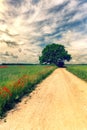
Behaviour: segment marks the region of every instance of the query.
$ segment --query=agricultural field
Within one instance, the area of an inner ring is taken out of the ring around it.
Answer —
[[[87,81],[87,65],[67,65],[67,70],[71,72],[80,78],[86,81]]]
[[[0,66],[0,117],[2,117],[3,113],[4,113],[8,110],[12,108],[16,102],[18,102],[21,98],[22,97],[26,94],[29,94],[34,88],[35,90],[35,85],[41,81],[46,77],[57,68],[55,66],[41,65],[43,66],[39,65],[31,65],[21,66],[23,65],[19,66],[19,65],[17,66]]]

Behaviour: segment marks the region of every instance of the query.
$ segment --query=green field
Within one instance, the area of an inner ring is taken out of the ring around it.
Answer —
[[[80,78],[86,81],[87,81],[87,65],[67,65],[67,70],[71,72]]]
[[[34,88],[35,90],[35,85],[41,81],[46,77],[57,68],[55,66],[41,65],[43,66],[39,65],[28,65],[22,66],[22,65],[20,66],[0,66],[0,116],[1,116],[8,110],[6,109],[11,109],[14,105],[16,102],[20,101],[21,97],[22,97],[26,94],[29,94]]]

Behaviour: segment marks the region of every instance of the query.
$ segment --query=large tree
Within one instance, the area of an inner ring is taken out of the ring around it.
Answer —
[[[42,54],[39,58],[41,64],[54,64],[60,67],[63,67],[64,66],[64,62],[66,61],[70,61],[71,57],[70,53],[69,55],[68,52],[64,49],[66,48],[62,45],[53,43],[53,44],[48,45],[42,50]]]

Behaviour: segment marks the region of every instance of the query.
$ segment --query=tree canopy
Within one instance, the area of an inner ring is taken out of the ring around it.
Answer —
[[[53,44],[48,45],[42,50],[42,54],[39,58],[40,63],[43,64],[54,64],[60,67],[63,67],[64,66],[64,62],[66,61],[70,61],[71,59],[71,55],[67,53],[69,52],[67,51],[66,51],[64,46],[62,45],[53,43]]]

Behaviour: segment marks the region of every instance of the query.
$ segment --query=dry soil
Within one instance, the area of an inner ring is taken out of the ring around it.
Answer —
[[[17,104],[16,108],[10,111],[4,119],[0,121],[0,130],[87,130],[87,83],[83,81],[64,69],[56,69],[52,74],[41,83],[38,85],[37,86],[36,90],[33,91],[29,96],[22,99],[21,103]]]

